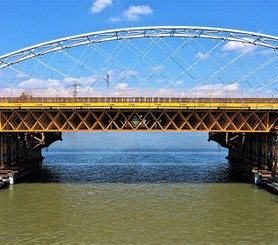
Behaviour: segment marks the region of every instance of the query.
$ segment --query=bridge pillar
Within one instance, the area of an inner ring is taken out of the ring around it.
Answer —
[[[61,133],[0,133],[0,178],[3,182],[3,180],[8,181],[12,184],[14,183],[14,180],[32,172],[38,168],[43,159],[41,153],[41,149],[48,146],[54,142],[61,139]]]
[[[278,149],[278,130],[275,130],[269,133],[244,133],[244,139],[239,146],[237,150],[239,151],[241,156],[244,156],[244,160],[253,163],[258,167],[271,170],[276,171],[277,167],[278,152],[277,147]],[[229,152],[232,158],[234,153],[231,149]]]
[[[255,183],[256,182],[263,183],[268,185],[272,185],[278,192],[278,130],[273,130],[268,133],[209,133],[209,139],[217,142],[223,147],[228,148],[229,152],[227,157],[233,164],[234,169],[239,170],[246,176],[253,177]]]

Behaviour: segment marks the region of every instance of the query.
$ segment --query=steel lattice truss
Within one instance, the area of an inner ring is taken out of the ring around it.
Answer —
[[[201,27],[179,27],[168,26],[164,27],[144,27],[113,30],[89,33],[55,40],[29,47],[4,55],[0,56],[0,96],[18,96],[23,93],[41,97],[52,96],[106,97],[121,96],[132,97],[238,97],[250,97],[255,96],[266,97],[277,96],[278,64],[278,37],[249,32],[225,29]]]
[[[1,122],[0,129],[1,132],[58,132],[91,131],[191,131],[230,132],[269,132],[278,122],[277,112],[257,111],[242,111],[204,110],[139,110],[132,110],[2,110],[0,113]]]

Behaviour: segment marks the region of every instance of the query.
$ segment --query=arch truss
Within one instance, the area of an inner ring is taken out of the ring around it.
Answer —
[[[278,37],[258,33],[218,28],[178,26],[163,26],[161,27],[146,27],[119,29],[83,34],[55,40],[28,47],[5,55],[0,56],[0,96],[17,96],[21,95],[47,97],[77,96],[82,97],[118,97],[122,96],[129,97],[227,97],[250,97],[255,96],[266,97],[277,96],[278,92],[277,84],[278,76]]]

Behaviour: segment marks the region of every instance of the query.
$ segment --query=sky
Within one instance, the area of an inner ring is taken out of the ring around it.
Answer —
[[[127,27],[167,25],[205,26],[237,29],[264,33],[274,35],[278,35],[278,16],[277,14],[278,4],[277,0],[177,0],[144,0],[142,1],[130,0],[41,0],[0,0],[0,12],[1,20],[0,25],[1,29],[0,34],[0,55],[22,48],[42,42],[72,35],[110,29]]]
[[[164,41],[154,39],[156,51],[149,54],[153,62],[143,57],[142,65],[133,65],[131,58],[135,58],[131,51],[132,46],[127,42],[123,52],[118,55],[121,62],[125,62],[124,67],[114,66],[112,59],[96,54],[87,70],[83,68],[87,61],[84,55],[81,66],[68,57],[73,54],[78,61],[81,56],[83,49],[69,54],[54,53],[55,58],[52,63],[50,55],[44,59],[31,59],[22,63],[15,69],[0,70],[0,86],[7,86],[14,82],[14,94],[18,95],[29,86],[38,87],[41,92],[48,89],[52,95],[64,88],[66,95],[74,82],[82,83],[84,95],[95,90],[95,82],[105,88],[108,79],[113,80],[117,92],[137,88],[138,83],[153,87],[160,90],[167,88],[167,94],[169,87],[166,82],[171,85],[173,90],[178,89],[188,89],[191,94],[191,89],[200,85],[206,96],[210,96],[212,90],[226,90],[241,93],[241,89],[257,91],[257,88],[265,89],[264,84],[269,81],[272,87],[266,92],[271,96],[277,92],[278,70],[278,56],[276,51],[272,50],[265,51],[257,46],[250,46],[234,42],[227,42],[214,51],[217,46],[212,38],[208,44],[201,43],[204,40],[195,40],[189,43],[186,52],[175,56],[171,64],[167,60],[173,52]],[[84,33],[121,28],[147,26],[193,26],[216,27],[255,32],[278,36],[278,0],[148,0],[139,1],[128,0],[0,0],[0,56],[10,52],[51,40]],[[118,49],[115,43],[115,49],[108,45],[104,49],[109,53]],[[176,47],[187,41],[177,39]],[[266,66],[259,65],[267,63],[272,58],[275,62]],[[259,72],[251,73],[258,67],[264,67]],[[168,53],[163,56],[163,47]],[[1,90],[2,94],[6,94],[8,90]],[[194,69],[187,70],[193,63]],[[96,71],[91,75],[91,67]],[[59,65],[63,59],[63,68]],[[145,44],[153,42],[148,39]],[[93,62],[98,59],[99,65]],[[221,70],[227,65],[227,70]],[[131,60],[128,60],[128,52]],[[56,90],[51,89],[56,86]],[[138,47],[142,44],[137,43]]]

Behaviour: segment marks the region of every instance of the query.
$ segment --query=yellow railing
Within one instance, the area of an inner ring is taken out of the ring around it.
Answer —
[[[163,109],[161,108],[169,109],[173,108],[188,109],[241,109],[264,110],[278,110],[278,98],[171,98],[149,97],[72,97],[0,97],[0,109],[45,109],[76,109],[74,108],[83,109],[101,108],[120,109],[129,109],[133,108],[144,109],[156,109],[154,108]]]

